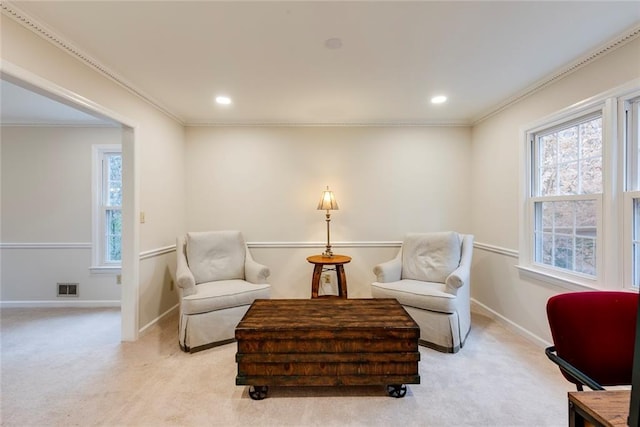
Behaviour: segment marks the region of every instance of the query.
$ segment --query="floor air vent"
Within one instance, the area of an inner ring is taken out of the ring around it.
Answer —
[[[78,291],[79,283],[57,283],[57,297],[78,297]]]

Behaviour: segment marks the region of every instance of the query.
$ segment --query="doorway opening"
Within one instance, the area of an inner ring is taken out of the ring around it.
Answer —
[[[115,200],[119,201],[118,212],[112,205],[109,211],[113,233],[105,237],[110,240],[111,258],[120,257],[120,263],[112,263],[111,268],[101,272],[92,271],[90,276],[103,281],[109,276],[119,286],[112,292],[117,298],[106,297],[104,305],[119,303],[121,312],[121,341],[135,341],[138,336],[138,293],[139,233],[137,223],[134,219],[137,205],[135,155],[135,129],[129,120],[37,76],[16,67],[5,67],[0,73],[0,83],[2,91],[1,125],[3,129],[25,127],[46,127],[58,133],[64,132],[64,127],[82,129],[89,135],[100,130],[109,136],[111,142],[121,147],[120,157],[112,162],[120,176],[120,183],[114,177],[109,184],[112,190],[120,191]],[[90,237],[71,242],[59,241],[39,243],[37,249],[92,251],[96,242],[93,231]],[[35,305],[46,306],[48,301],[53,305],[62,302],[53,300],[45,294],[33,298]],[[73,302],[78,306],[83,306],[82,296],[83,286],[78,287],[79,299]],[[47,209],[38,213],[39,222],[46,222]],[[21,165],[27,175],[30,168],[37,170],[36,164]],[[12,247],[29,248],[28,244],[17,241]],[[83,217],[78,226],[86,230],[87,218]],[[27,203],[31,206],[43,205],[43,199]],[[89,304],[100,306],[100,299],[93,298]],[[2,235],[3,253],[6,247],[6,237]],[[27,236],[23,242],[34,241],[34,236]],[[16,182],[15,193],[20,192],[20,182]],[[84,235],[76,229],[71,235]],[[10,297],[3,305],[12,305]],[[55,190],[63,195],[65,188]],[[94,265],[95,257],[80,257],[89,258]],[[94,138],[89,137],[87,143],[91,144]],[[85,159],[87,163],[91,163],[91,156]],[[86,265],[87,270],[92,270],[92,265]],[[83,163],[82,168],[89,167]],[[11,237],[18,240],[20,236]],[[54,170],[55,165],[48,169]],[[50,160],[55,162],[55,156]],[[57,281],[52,277],[51,282]]]

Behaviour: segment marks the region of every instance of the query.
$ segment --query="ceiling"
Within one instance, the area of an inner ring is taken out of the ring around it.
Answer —
[[[300,2],[244,1],[48,1],[4,1],[18,15],[27,16],[48,38],[64,40],[63,48],[76,50],[116,80],[183,123],[188,124],[470,124],[482,119],[548,80],[602,52],[631,34],[635,37],[640,33],[640,1],[497,2],[304,1]],[[232,97],[231,105],[217,105],[214,100],[219,94]],[[430,98],[443,93],[449,100],[443,104],[431,105]],[[4,100],[8,90],[2,85],[2,114],[12,106]]]

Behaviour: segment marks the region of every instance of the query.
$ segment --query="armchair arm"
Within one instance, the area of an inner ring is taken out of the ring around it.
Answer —
[[[177,264],[176,269],[176,282],[179,287],[182,288],[184,297],[185,296],[191,295],[196,293],[196,286],[195,279],[189,268],[185,254],[185,242],[183,237],[178,237],[176,243]]]
[[[445,283],[447,292],[455,295],[460,287],[470,283],[470,274],[474,235],[465,235],[463,237],[461,258],[459,266],[446,278]]]
[[[373,271],[377,278],[377,282],[384,283],[398,281],[401,279],[402,265],[402,248],[394,259],[379,264],[374,267]]]
[[[256,284],[260,284],[267,283],[267,279],[270,275],[270,269],[266,266],[259,263],[254,260],[253,259],[248,249],[247,248],[245,259],[245,278],[248,282]]]

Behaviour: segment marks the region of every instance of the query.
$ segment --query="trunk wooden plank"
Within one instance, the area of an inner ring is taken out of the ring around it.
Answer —
[[[419,383],[418,364],[420,357],[418,349],[419,327],[395,299],[315,299],[311,300],[256,300],[236,328],[238,373],[235,383],[239,385],[283,385],[290,386],[313,385],[322,386],[335,385],[414,384]]]

